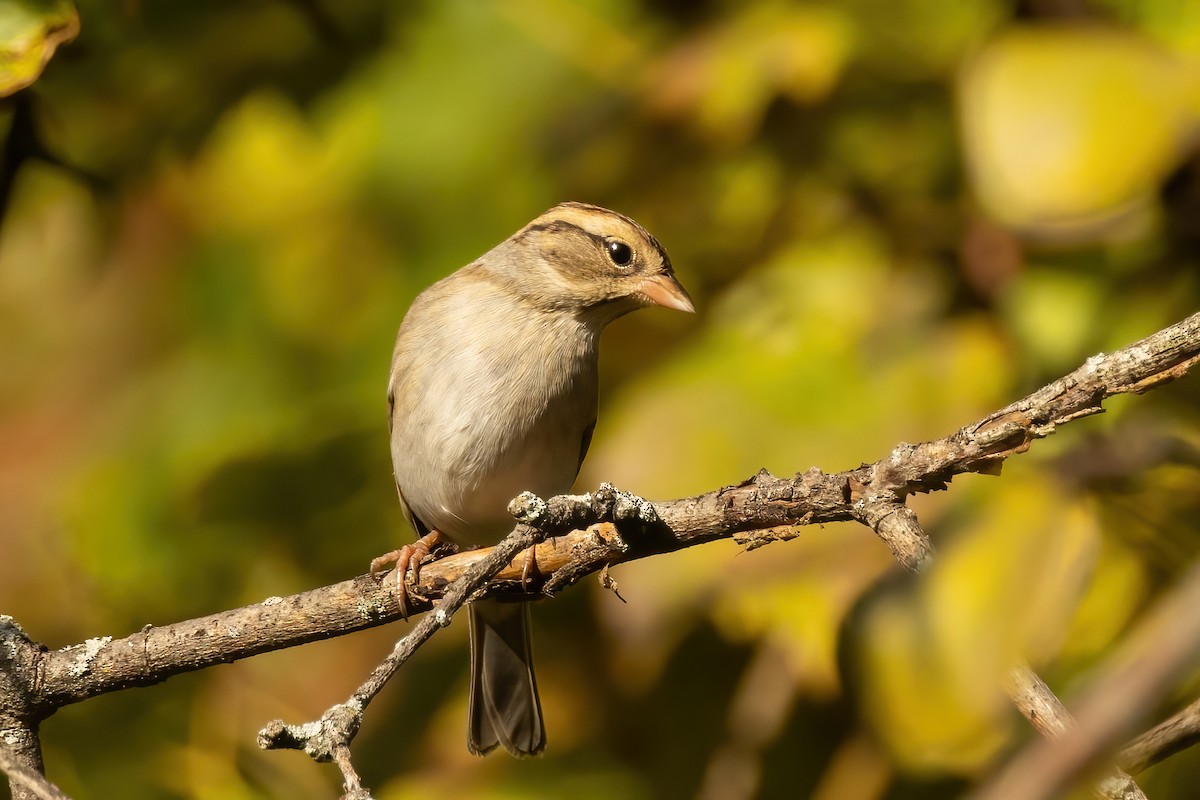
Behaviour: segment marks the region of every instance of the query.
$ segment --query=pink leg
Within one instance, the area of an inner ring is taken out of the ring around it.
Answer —
[[[396,594],[402,616],[408,620],[408,590],[405,579],[411,571],[412,584],[419,587],[419,573],[422,560],[445,539],[436,529],[412,543],[373,559],[370,565],[370,574],[376,576],[389,565],[395,564]]]

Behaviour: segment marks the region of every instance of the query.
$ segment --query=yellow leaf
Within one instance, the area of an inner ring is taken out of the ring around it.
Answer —
[[[0,4],[0,97],[8,96],[30,85],[36,81],[59,45],[71,41],[78,34],[80,25],[78,13],[68,0],[15,0]]]
[[[1091,507],[1073,501],[1039,481],[1012,476],[1001,498],[975,510],[973,523],[940,556],[936,565],[906,590],[887,594],[868,607],[857,635],[863,707],[883,743],[907,768],[971,773],[984,767],[1008,742],[1013,714],[1002,688],[1007,671],[1024,656],[1039,664],[1060,652],[1091,578],[1101,540]]]
[[[1056,232],[1089,231],[1091,225],[1113,218],[1149,200],[1154,187],[1175,162],[1195,125],[1196,76],[1183,60],[1148,41],[1120,31],[1091,27],[1016,28],[991,41],[966,67],[960,80],[960,110],[965,149],[977,196],[988,211],[1009,224],[1028,229],[1050,228]]]

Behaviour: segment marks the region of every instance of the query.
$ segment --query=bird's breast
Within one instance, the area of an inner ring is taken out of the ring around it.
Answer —
[[[546,497],[568,491],[578,471],[584,434],[595,421],[597,398],[597,359],[594,339],[565,321],[537,315],[508,315],[500,320],[477,314],[467,320],[469,330],[454,332],[455,315],[444,315],[424,353],[438,352],[436,368],[406,357],[398,344],[393,381],[394,400],[392,453],[397,484],[415,516],[465,546],[495,544],[515,523],[507,511],[509,501],[524,490]],[[479,335],[480,324],[503,325],[504,335]]]

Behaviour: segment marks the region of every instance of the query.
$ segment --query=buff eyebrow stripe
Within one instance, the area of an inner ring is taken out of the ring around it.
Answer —
[[[573,230],[583,234],[602,247],[606,241],[605,237],[593,233],[573,223],[562,220],[553,220],[548,222],[533,224],[526,228],[525,234],[546,231],[556,231]]]
[[[606,244],[607,238],[593,233],[573,223],[563,220],[551,220],[551,221],[529,225],[522,234],[522,238],[531,233],[551,230],[555,231],[576,230],[589,238],[598,245],[602,247]],[[624,219],[641,232],[644,237],[649,241],[662,259],[667,272],[673,273],[673,268],[669,257],[665,250],[657,239],[631,220],[620,215],[615,215]]]

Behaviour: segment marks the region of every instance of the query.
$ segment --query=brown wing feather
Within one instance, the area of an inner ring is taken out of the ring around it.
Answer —
[[[387,422],[389,435],[391,434],[394,426],[395,400],[395,394],[394,389],[389,383],[389,387],[387,395],[388,407],[388,415]]]
[[[397,492],[399,499],[403,515],[416,532],[418,538],[424,537],[431,532],[431,528],[424,523],[412,513],[411,509],[404,497],[398,483],[396,483]]]
[[[588,452],[593,436],[596,425],[596,421],[594,418],[591,423],[586,427],[582,435],[580,451],[577,467],[576,474],[577,475]]]

